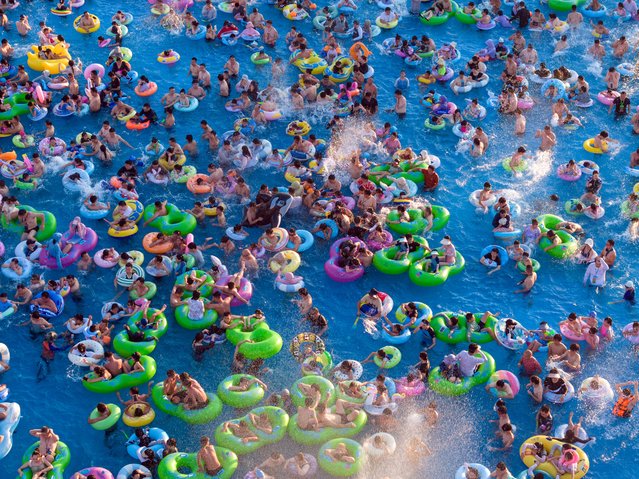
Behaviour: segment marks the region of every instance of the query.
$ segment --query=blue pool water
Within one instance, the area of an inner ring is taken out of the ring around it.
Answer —
[[[539,145],[533,134],[550,120],[550,103],[540,98],[539,88],[532,83],[530,90],[538,105],[526,115],[529,127],[523,139],[512,136],[513,119],[499,116],[492,109],[482,124],[492,139],[488,155],[476,161],[455,151],[456,139],[448,129],[437,133],[422,128],[426,110],[417,103],[424,91],[415,80],[425,68],[409,69],[408,116],[402,120],[382,112],[375,124],[391,121],[398,128],[403,145],[426,150],[442,158],[440,189],[426,198],[451,210],[451,220],[445,230],[432,235],[431,242],[437,245],[443,234],[450,234],[468,262],[465,271],[438,288],[419,288],[405,276],[386,276],[371,267],[359,282],[335,284],[322,272],[329,245],[321,242],[303,255],[302,273],[318,307],[330,320],[326,343],[336,359],[361,359],[383,344],[353,327],[357,299],[372,286],[391,294],[396,304],[413,300],[426,302],[433,310],[498,311],[532,328],[542,319],[555,326],[571,311],[584,314],[592,310],[614,319],[616,331],[638,316],[628,304],[609,304],[621,298],[624,283],[637,273],[632,261],[638,247],[630,241],[618,207],[635,182],[623,172],[636,143],[628,121],[614,121],[601,104],[577,112],[585,128],[572,132],[557,130],[559,145],[552,153],[536,156],[526,178],[515,178],[500,167],[501,159],[523,143],[533,150]],[[599,251],[608,237],[616,239],[619,258],[606,288],[598,292],[581,286],[584,267],[537,254],[542,266],[537,284],[530,295],[512,295],[521,274],[509,267],[490,277],[478,262],[479,252],[493,241],[489,217],[477,214],[466,198],[488,179],[498,188],[511,188],[521,192],[520,226],[541,213],[563,214],[563,201],[582,194],[584,180],[569,184],[556,178],[555,169],[562,161],[593,158],[581,148],[581,142],[606,128],[621,144],[612,154],[597,159],[604,179],[603,202],[607,215],[599,221],[582,220],[588,236],[593,238]],[[125,427],[108,440],[85,424],[88,415],[98,401],[115,402],[115,397],[88,393],[79,382],[83,372],[58,355],[46,380],[35,382],[41,342],[30,340],[27,328],[18,326],[28,316],[22,311],[0,324],[0,338],[12,351],[12,370],[1,379],[11,387],[10,400],[20,402],[23,416],[10,454],[0,462],[0,478],[13,477],[26,447],[33,442],[27,430],[47,424],[71,447],[72,460],[65,477],[86,466],[99,465],[116,472],[131,461],[122,444],[130,431]],[[458,399],[444,398],[429,393],[423,400],[435,399],[441,412],[441,427],[425,433],[410,414],[416,406],[409,402],[403,411],[408,425],[398,436],[423,435],[434,454],[416,469],[409,470],[398,455],[386,470],[368,468],[364,477],[382,477],[394,467],[398,477],[449,478],[462,462],[480,462],[492,467],[502,459],[514,473],[524,469],[517,453],[520,442],[534,434],[534,418],[537,408],[523,393],[509,404],[510,416],[517,429],[517,448],[508,453],[491,453],[484,446],[493,433],[492,398],[481,387]],[[231,53],[239,59],[244,72],[265,88],[270,78],[270,67],[257,67],[249,61],[249,50],[242,46],[228,47],[168,34],[150,14],[147,2],[112,2],[91,0],[83,7],[102,18],[103,26],[118,7],[136,16],[124,45],[134,50],[133,68],[159,84],[159,91],[150,102],[160,112],[159,97],[171,86],[189,88],[187,66],[191,55],[205,62],[214,79]],[[591,478],[634,477],[627,465],[634,462],[638,446],[635,419],[618,421],[607,412],[593,414],[575,400],[552,408],[556,425],[566,422],[570,410],[586,416],[585,429],[598,440],[586,448],[591,462]],[[165,144],[172,135],[182,144],[187,133],[200,137],[199,121],[205,118],[219,134],[232,128],[236,116],[225,111],[215,88],[194,113],[176,113],[177,124],[173,132],[156,127],[137,133],[118,126],[118,132],[137,149],[122,149],[111,167],[98,166],[93,180],[110,177],[130,155],[139,156],[153,134]],[[198,364],[189,351],[193,334],[172,324],[153,355],[158,363],[158,382],[167,368],[189,371],[210,391],[229,373],[232,345],[217,348]],[[593,40],[588,29],[570,34],[571,50],[562,56],[554,56],[551,34],[524,32],[551,69],[563,64],[585,76],[594,94],[603,88],[603,73],[616,62],[609,51],[600,69],[584,53]],[[287,343],[305,328],[290,297],[274,289],[272,273],[263,270],[254,281],[256,291],[249,307],[235,308],[239,315],[260,307]],[[375,48],[389,36],[430,34],[437,43],[456,40],[464,61],[483,46],[485,39],[510,36],[500,28],[485,33],[451,20],[442,27],[426,28],[416,17],[406,16],[397,28],[376,38]],[[74,16],[63,18],[50,15],[51,2],[26,2],[8,15],[13,23],[21,13],[28,14],[34,29],[42,18],[70,42],[73,58],[81,57],[85,65],[106,60],[109,50],[96,48],[96,36],[79,35],[71,26]],[[636,378],[635,358],[627,341],[619,339],[600,352],[583,354],[584,370],[572,381],[577,387],[583,379],[598,373],[613,383]],[[54,212],[62,230],[76,214],[81,198],[63,191],[58,174],[48,173],[40,190],[18,195],[21,202]],[[77,312],[98,316],[101,304],[114,296],[113,271],[98,269],[81,278],[84,293],[81,302],[67,301],[64,319]],[[258,129],[256,136],[269,139],[277,147],[287,147],[291,139],[284,132],[287,122],[300,116],[312,122],[315,135],[329,140],[325,114],[309,109],[300,115],[283,106],[287,118]],[[180,450],[194,451],[201,434],[211,434],[218,422],[235,414],[227,407],[215,423],[194,427],[160,413],[154,424],[178,438]],[[393,82],[404,65],[399,57],[376,51],[371,61],[380,93],[380,109],[392,107]],[[298,376],[298,367],[285,348],[266,364],[274,371],[265,379],[272,390],[288,387]],[[69,140],[82,129],[95,133],[108,114],[104,112],[86,117],[66,119],[52,117],[59,137]],[[143,203],[165,198],[181,207],[191,207],[194,197],[179,185],[164,190],[144,183],[139,189]],[[259,1],[257,6],[281,33],[274,56],[289,57],[283,38],[292,24],[274,8]],[[237,478],[278,448],[290,456],[301,448],[288,439],[240,460]],[[499,94],[502,62],[489,63],[489,87],[452,99],[463,108],[465,99],[477,96],[484,105],[488,90]],[[259,168],[243,172],[254,191],[262,183],[285,185],[282,174],[274,169]],[[99,233],[101,247],[114,246],[120,251],[140,247],[141,234],[121,241],[106,236],[106,224],[87,222]],[[26,52],[37,39],[34,32],[24,41],[13,28],[5,35],[17,50],[13,64],[26,64]],[[401,347],[404,361],[390,373],[401,377],[416,360],[420,345],[416,338]],[[499,369],[516,370],[517,355],[492,343],[485,347],[495,358]],[[181,53],[183,59],[173,68],[158,64],[156,54],[170,47]],[[622,34],[636,39],[637,25],[608,22],[613,40]],[[295,23],[310,39],[311,47],[319,48],[321,39],[309,20]],[[284,226],[311,227],[309,219],[295,212],[285,218]],[[461,350],[439,343],[430,355],[434,367],[446,353]],[[212,158],[201,143],[199,157],[188,161],[203,171]],[[172,280],[163,279],[154,306],[167,302]],[[356,18],[374,18],[380,9],[363,1]],[[200,228],[195,234],[200,243],[206,237],[221,238],[220,229]],[[228,215],[230,225],[240,218],[242,207],[231,202]],[[18,237],[0,232],[8,252],[14,249]],[[344,143],[357,137],[358,125],[348,125]],[[299,70],[290,66],[283,86],[291,84]],[[38,132],[44,126],[24,120],[27,131]],[[562,199],[557,205],[546,200],[554,192]],[[2,277],[2,290],[13,291],[13,286]],[[7,138],[0,141],[4,151],[13,148]],[[59,278],[60,272],[45,271],[45,278]],[[625,85],[634,102],[636,85]],[[217,26],[231,16],[218,12]],[[453,97],[449,89],[437,84],[436,90]],[[227,260],[232,271],[237,265],[237,255]],[[370,379],[376,371],[367,366],[365,377]],[[143,101],[134,96],[129,102],[138,107]],[[198,17],[201,3],[192,10]],[[316,448],[301,449],[316,454]]]

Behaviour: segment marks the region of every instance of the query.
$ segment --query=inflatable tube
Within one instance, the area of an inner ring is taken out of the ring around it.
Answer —
[[[158,466],[157,472],[160,479],[211,479],[212,477],[199,472],[199,467],[196,453],[172,453],[162,459]],[[233,476],[238,466],[238,460],[237,456],[233,451],[219,446],[215,446],[216,453],[222,467],[222,470],[212,479],[231,479]]]
[[[200,409],[186,409],[180,404],[175,404],[168,399],[163,393],[163,381],[153,386],[151,395],[154,403],[158,408],[165,413],[178,418],[189,424],[205,424],[213,421],[221,413],[223,406],[221,400],[213,393],[207,391],[208,404]]]
[[[365,455],[364,447],[354,440],[342,437],[338,437],[323,444],[319,451],[318,460],[321,469],[333,476],[342,477],[346,477],[356,475],[364,467]],[[328,450],[334,449],[339,445],[345,445],[349,455],[354,458],[354,463],[337,461],[327,454]]]

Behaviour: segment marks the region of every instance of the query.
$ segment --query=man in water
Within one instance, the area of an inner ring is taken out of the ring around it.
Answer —
[[[474,343],[471,343],[466,351],[461,351],[456,357],[461,372],[464,377],[472,377],[475,373],[477,368],[487,360],[485,353],[480,350],[480,346]]]
[[[214,477],[223,469],[218,458],[215,448],[210,443],[209,437],[203,435],[200,440],[200,449],[197,454],[197,458],[198,472],[206,474],[212,477]]]
[[[42,428],[29,430],[29,434],[39,439],[38,451],[49,461],[53,461],[59,440],[59,436],[56,435],[52,429],[46,426],[42,426]]]
[[[619,396],[612,410],[612,414],[621,418],[629,418],[631,415],[633,410],[636,405],[639,398],[639,381],[628,381],[623,383],[619,383],[614,386]],[[634,392],[626,386],[634,385]]]

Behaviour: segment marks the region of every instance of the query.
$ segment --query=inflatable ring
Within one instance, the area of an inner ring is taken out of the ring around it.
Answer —
[[[598,148],[594,146],[594,138],[590,138],[586,140],[585,140],[582,146],[585,151],[595,154],[602,154],[607,152],[608,150],[608,144],[605,140],[602,143],[603,148]]]
[[[435,368],[430,372],[428,381],[431,389],[437,393],[449,396],[458,396],[468,392],[474,387],[486,383],[496,370],[494,358],[489,354],[485,352],[483,353],[486,357],[486,361],[480,365],[477,371],[473,376],[464,378],[459,382],[454,383],[447,380],[441,375],[439,366]]]
[[[309,375],[299,379],[291,386],[291,399],[294,405],[298,407],[303,407],[308,396],[300,389],[300,384],[311,386],[315,385],[319,390],[321,397],[320,402],[328,406],[332,406],[335,402],[336,396],[335,386],[327,379],[321,376],[313,375]]]
[[[290,250],[285,250],[277,253],[269,262],[269,269],[274,273],[291,273],[296,271],[299,267],[301,263],[300,255],[296,251]]]
[[[498,370],[490,376],[489,382],[495,382],[499,380],[506,382],[510,387],[514,396],[516,396],[520,389],[520,384],[518,379],[512,372],[505,370]],[[490,388],[490,392],[494,395],[500,399],[504,395],[495,388]]]
[[[132,403],[124,411],[122,415],[122,420],[126,426],[137,428],[146,426],[154,420],[156,415],[155,411],[148,404]],[[149,407],[147,411],[145,412],[145,407]]]
[[[154,377],[157,367],[155,360],[149,356],[141,356],[140,360],[140,364],[144,367],[144,371],[133,372],[121,374],[109,380],[103,381],[90,382],[83,379],[82,383],[85,388],[92,392],[105,394],[108,393],[113,393],[122,389],[139,386],[148,382]],[[86,377],[90,379],[95,377],[95,373],[91,372]]]
[[[205,424],[210,422],[217,418],[222,411],[223,406],[221,400],[213,393],[207,392],[208,404],[202,408],[198,409],[186,409],[180,404],[175,404],[168,399],[163,393],[163,381],[153,386],[151,394],[153,401],[158,408],[165,413],[176,417],[190,424]]]
[[[163,458],[158,466],[158,476],[165,479],[176,478],[193,478],[195,479],[207,477],[199,472],[199,467],[196,453],[172,453]],[[235,472],[238,466],[238,459],[236,454],[230,450],[216,445],[215,450],[222,469],[214,479],[230,479]]]
[[[355,427],[345,428],[324,427],[314,431],[310,430],[304,430],[298,427],[298,415],[296,414],[291,417],[288,426],[288,434],[294,441],[303,445],[318,445],[335,438],[353,437],[359,433],[367,423],[368,415],[361,409],[353,421]],[[327,412],[331,414],[334,413],[333,408],[327,408]]]
[[[232,450],[237,454],[243,455],[251,453],[267,445],[280,442],[286,434],[289,421],[289,416],[284,409],[273,406],[263,406],[254,409],[244,416],[223,423],[218,426],[215,431],[215,442],[221,446]],[[232,431],[226,429],[227,424],[236,424],[240,422],[247,424],[252,433],[257,437],[257,440],[245,441],[233,434]],[[259,417],[265,416],[272,428],[270,434],[256,427],[251,419],[250,415]]]
[[[313,349],[315,354],[322,354],[325,350],[325,344],[322,338],[311,332],[304,332],[306,333],[301,333],[294,337],[290,345],[289,349],[294,358],[299,362],[302,362],[305,358],[303,353],[301,350],[303,345],[311,343],[314,347]]]
[[[235,408],[250,408],[256,405],[263,399],[265,392],[264,388],[257,382],[255,377],[247,374],[234,374],[226,378],[219,383],[217,390],[218,396],[222,401],[225,404]],[[231,391],[229,388],[236,385],[243,379],[255,382],[247,391]]]
[[[359,443],[351,439],[340,437],[331,440],[323,444],[319,450],[318,461],[321,469],[333,476],[344,477],[356,475],[364,467],[365,453],[364,447]],[[349,455],[354,458],[354,463],[337,461],[327,454],[327,450],[333,449],[339,445],[345,445]]]
[[[402,358],[401,352],[396,347],[392,346],[384,346],[381,350],[388,356],[392,358],[384,362],[377,356],[374,357],[374,362],[378,367],[386,369],[390,369],[398,365]]]
[[[560,474],[552,462],[546,461],[541,464],[537,464],[536,468],[548,474],[553,478],[558,477],[561,479],[568,479],[572,477],[576,479],[580,479],[586,475],[590,467],[589,458],[581,448],[573,444],[571,449],[576,455],[577,459],[572,467],[573,473],[568,473]],[[546,436],[538,435],[526,439],[520,448],[520,455],[521,459],[527,467],[531,467],[535,462],[535,457],[530,449],[525,446],[538,443],[540,443],[548,455],[555,445],[556,447],[552,457],[557,457],[561,455],[561,447],[564,443],[558,440],[550,439]]]
[[[91,424],[92,428],[99,431],[104,431],[109,429],[115,425],[119,420],[121,416],[122,412],[120,407],[115,404],[109,403],[107,407],[109,411],[109,416],[102,420]],[[90,414],[88,419],[95,419],[100,415],[95,407]]]
[[[82,15],[77,17],[73,22],[74,28],[78,33],[85,34],[89,34],[97,31],[100,27],[100,19],[96,15],[90,14],[88,15],[94,20],[94,26],[88,29],[79,26],[80,20],[81,22]]]
[[[58,441],[53,461],[50,462],[54,469],[46,475],[51,478],[62,478],[65,470],[68,466],[71,459],[71,455],[69,447],[63,441]],[[23,455],[22,459],[22,463],[28,463],[31,459],[33,453],[40,445],[40,441],[37,441],[28,448]],[[26,473],[21,477],[29,477]]]

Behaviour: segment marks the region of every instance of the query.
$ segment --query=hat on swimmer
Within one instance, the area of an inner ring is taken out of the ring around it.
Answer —
[[[248,80],[249,78],[247,74],[243,74],[241,78],[243,79],[241,80]]]
[[[504,40],[501,36],[498,41],[498,43],[504,43]]]
[[[560,374],[556,373],[551,373],[546,377],[554,379],[559,379],[561,378]]]
[[[594,245],[593,239],[589,238],[585,240],[584,244],[590,246],[592,248]]]
[[[628,288],[634,288],[634,285],[632,281],[628,281],[625,283],[625,287]]]

